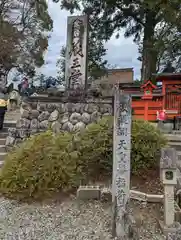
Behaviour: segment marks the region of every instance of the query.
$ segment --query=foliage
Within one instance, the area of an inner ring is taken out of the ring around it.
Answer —
[[[63,83],[65,84],[65,61],[66,49],[63,45],[60,51],[60,56],[58,60],[57,59],[57,63],[56,65],[58,69],[57,75],[59,80]]]
[[[180,11],[181,4],[179,0],[169,1],[161,1],[157,0],[153,1],[149,0],[135,0],[131,1],[125,0],[115,0],[111,1],[107,0],[102,1],[94,0],[96,1],[86,0],[82,1],[78,0],[71,1],[63,0],[53,0],[56,2],[60,2],[61,8],[64,8],[72,12],[76,10],[82,11],[84,13],[88,13],[91,19],[94,19],[91,31],[94,31],[96,34],[96,38],[101,40],[103,39],[107,41],[114,35],[112,34],[117,34],[117,38],[119,38],[121,29],[125,28],[125,37],[133,36],[136,43],[141,44],[143,51],[141,51],[142,67],[142,80],[149,79],[152,73],[156,71],[156,66],[158,59],[159,52],[159,48],[156,48],[157,43],[157,39],[155,35],[157,33],[158,29],[162,30],[162,23],[163,23],[177,29],[177,32],[180,32],[180,20],[181,16]],[[168,30],[164,38],[168,35],[169,31]]]
[[[41,88],[45,88],[46,89],[52,87],[56,87],[61,84],[61,81],[58,79],[52,76],[47,76],[43,74],[39,74],[41,75],[37,75],[31,80],[33,80],[33,84],[35,84],[41,87]]]
[[[102,175],[110,175],[112,172],[112,140],[113,136],[112,131],[112,118],[107,117],[109,118],[104,118],[99,121],[98,124],[93,123],[88,126],[86,131],[80,134],[79,138],[80,139],[76,141],[76,147],[78,150],[79,154],[78,156],[81,162],[83,168],[84,178],[85,179],[97,178]]]
[[[47,4],[45,0],[36,1],[28,0],[24,1],[20,0],[17,1],[13,0],[4,0],[0,5],[0,38],[1,42],[0,53],[0,66],[1,70],[6,74],[13,68],[15,68],[20,72],[26,72],[28,75],[33,76],[35,72],[35,67],[41,67],[44,63],[43,55],[48,45],[48,36],[47,31],[50,31],[52,28],[52,21],[48,13],[48,8]]]
[[[157,128],[149,122],[141,120],[134,120],[132,126],[132,146],[131,155],[132,163],[131,161],[132,167],[132,172],[138,174],[139,174],[139,171],[157,166],[159,164],[160,154],[160,149],[165,146],[167,142],[165,138]]]
[[[16,148],[16,150],[8,155],[5,164],[2,169],[0,177],[0,186],[1,192],[6,193],[10,196],[16,195],[20,199],[24,197],[41,197],[41,193],[45,194],[49,193],[58,189],[67,189],[76,185],[76,180],[78,172],[76,161],[76,152],[72,151],[71,144],[72,140],[72,136],[69,134],[62,134],[54,138],[51,132],[46,132],[39,135],[32,137],[23,143],[20,148]]]
[[[66,190],[78,186],[80,181],[84,181],[94,180],[101,176],[112,175],[112,148],[113,144],[112,129],[112,118],[108,117],[100,120],[97,124],[90,124],[85,131],[75,134],[65,133],[61,133],[55,136],[49,131],[32,137],[24,142],[21,146],[16,148],[12,153],[9,153],[7,157],[0,173],[0,191],[8,196],[14,196],[20,198],[30,197],[37,198],[53,191]],[[159,161],[159,154],[160,148],[166,144],[166,140],[159,131],[150,123],[138,120],[134,120],[132,126],[132,137],[131,162],[132,172],[136,174],[143,170],[156,166]]]

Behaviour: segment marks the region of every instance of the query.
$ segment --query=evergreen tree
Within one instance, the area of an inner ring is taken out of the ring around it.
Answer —
[[[124,28],[125,32],[124,36],[127,37],[133,36],[134,40],[137,44],[141,44],[142,48],[141,54],[142,66],[141,76],[142,80],[149,79],[154,72],[155,74],[159,55],[159,49],[155,47],[156,39],[155,34],[160,26],[161,23],[171,24],[180,32],[181,20],[181,11],[180,13],[181,2],[178,0],[169,1],[155,0],[156,1],[148,0],[111,0],[74,0],[70,1],[66,0],[56,1],[56,2],[60,2],[62,8],[68,9],[71,13],[77,10],[81,11],[88,14],[95,21],[92,25],[92,29],[96,34],[96,39],[104,39],[105,41],[109,40],[114,33],[117,33],[117,37],[119,37],[120,30]]]

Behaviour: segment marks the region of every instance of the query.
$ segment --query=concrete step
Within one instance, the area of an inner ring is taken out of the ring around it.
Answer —
[[[175,141],[169,141],[168,144],[174,146],[181,146],[181,142],[177,141],[173,142]]]
[[[6,139],[7,138],[0,138],[0,145],[5,145]]]
[[[0,161],[4,161],[5,158],[7,154],[6,152],[0,152]]]
[[[181,156],[181,151],[177,151],[177,155],[180,156]]]
[[[0,168],[3,166],[4,162],[5,161],[0,161]]]
[[[6,139],[7,135],[8,137],[8,132],[2,131],[0,131],[0,139]]]
[[[176,142],[181,142],[181,135],[167,134],[165,134],[165,137],[169,140],[167,141]]]
[[[0,145],[0,154],[2,152],[6,152],[6,146],[4,145]]]
[[[9,128],[10,127],[3,126],[3,128],[4,129],[0,130],[0,136],[1,134],[2,133],[7,133]]]
[[[177,142],[169,141],[168,144],[171,148],[175,148],[177,152],[178,151],[181,151],[181,142]]]
[[[172,134],[177,135],[181,135],[181,130],[176,130],[172,131]]]
[[[15,128],[16,126],[16,121],[5,120],[4,123],[4,128]]]

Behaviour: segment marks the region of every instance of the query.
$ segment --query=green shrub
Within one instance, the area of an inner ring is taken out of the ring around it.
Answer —
[[[159,164],[160,156],[160,149],[166,145],[167,141],[163,134],[152,124],[146,121],[140,120],[134,120],[132,126],[132,135],[131,148],[132,146],[131,153],[131,168],[133,173],[138,174],[142,171],[150,168],[154,168]]]
[[[98,124],[92,124],[88,125],[86,131],[80,134],[77,143],[76,149],[78,149],[79,157],[82,167],[82,171],[84,175],[84,179],[97,178],[98,178],[102,175],[108,175],[112,174],[112,140],[113,136],[112,127],[112,118],[108,117],[100,120]]]
[[[81,136],[79,144],[79,157],[81,162],[85,164],[84,169],[84,173],[89,175],[89,177],[101,174],[112,174],[112,165],[113,161],[112,152],[113,141],[112,132],[112,118],[108,118],[101,119],[98,124],[90,124],[87,130]],[[133,120],[132,123],[131,149],[131,170],[133,174],[138,174],[142,171],[153,167],[154,168],[159,164],[160,154],[160,149],[166,145],[167,141],[163,134],[152,124],[146,121],[140,120]]]
[[[59,189],[68,189],[78,185],[79,181],[77,178],[77,172],[78,172],[76,160],[78,159],[76,151],[72,151],[72,134],[61,134],[56,137],[53,136],[51,132],[48,131],[32,137],[26,141],[22,143],[22,146],[16,148],[13,153],[8,154],[3,167],[0,174],[0,188],[1,192],[9,195],[10,196],[16,195],[17,198],[30,197],[39,198],[43,194],[50,193],[51,191],[55,191]]]
[[[20,198],[31,197],[36,198],[55,191],[71,189],[79,185],[80,181],[85,180],[91,180],[98,177],[112,174],[112,147],[113,143],[112,130],[112,118],[104,118],[96,124],[90,124],[84,132],[74,135],[67,133],[61,133],[55,136],[49,131],[32,137],[24,142],[11,153],[9,153],[1,170],[0,175],[0,191],[9,196],[14,196]],[[138,174],[142,170],[155,166],[159,160],[159,154],[160,148],[166,144],[166,141],[162,134],[154,126],[147,122],[134,120],[132,126],[132,146],[131,155],[132,159],[131,164],[132,172]]]

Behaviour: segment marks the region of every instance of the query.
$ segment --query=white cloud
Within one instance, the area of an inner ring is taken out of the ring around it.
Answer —
[[[59,56],[61,46],[66,45],[67,25],[67,17],[70,13],[64,10],[61,10],[58,4],[52,2],[52,0],[49,0],[48,4],[49,6],[49,12],[54,22],[53,27],[53,31],[50,37],[48,50],[45,57],[47,64],[40,69],[44,74],[56,76],[57,69],[56,67],[56,63]],[[108,50],[106,58],[111,65],[124,68],[130,67],[134,67],[134,75],[137,79],[140,75],[140,63],[137,59],[138,56],[137,47],[133,42],[132,38],[125,39],[122,32],[120,39],[113,38],[105,45]]]

